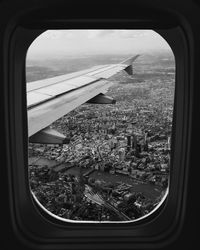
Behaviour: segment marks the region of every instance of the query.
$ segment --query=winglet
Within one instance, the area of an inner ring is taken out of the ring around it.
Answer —
[[[131,57],[123,61],[122,64],[128,65],[127,66],[124,70],[130,75],[134,74],[133,73],[132,64],[137,58],[137,57],[141,56],[138,54],[138,55]]]
[[[121,64],[126,64],[124,65],[130,66],[140,55],[139,54],[137,55],[130,57],[127,59],[121,62]]]

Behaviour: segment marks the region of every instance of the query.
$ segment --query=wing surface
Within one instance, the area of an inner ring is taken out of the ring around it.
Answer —
[[[118,64],[101,65],[93,67],[89,69],[73,73],[37,81],[27,83],[27,97],[28,119],[28,133],[29,137],[48,126],[53,122],[74,109],[84,103],[96,96],[107,91],[107,90],[113,83],[109,81],[110,77],[123,70],[125,70],[130,74],[132,74],[132,62],[140,55],[136,55],[136,56],[128,58],[128,59]]]

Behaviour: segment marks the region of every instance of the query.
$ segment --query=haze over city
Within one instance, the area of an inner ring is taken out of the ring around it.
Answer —
[[[27,58],[30,59],[40,59],[41,57],[45,58],[61,56],[61,57],[70,56],[83,56],[99,54],[129,54],[131,55],[137,53],[167,52],[171,50],[167,42],[159,34],[152,30],[48,30],[40,35],[31,45],[28,51]]]

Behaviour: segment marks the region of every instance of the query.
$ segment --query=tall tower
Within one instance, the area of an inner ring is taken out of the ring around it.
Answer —
[[[131,136],[129,135],[127,135],[127,151],[130,151],[131,145]]]
[[[135,134],[132,134],[132,149],[138,150],[137,149],[137,138]]]
[[[120,161],[124,161],[125,155],[125,149],[123,148],[122,147],[119,151],[119,157]]]

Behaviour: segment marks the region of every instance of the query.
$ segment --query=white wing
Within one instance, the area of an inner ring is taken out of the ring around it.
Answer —
[[[42,80],[27,83],[27,97],[28,119],[28,136],[31,136],[50,125],[53,122],[82,104],[90,100],[94,103],[95,102],[106,103],[106,98],[103,99],[103,95],[113,83],[109,81],[110,77],[123,70],[127,71],[130,74],[132,74],[132,62],[140,55],[136,55],[118,64],[113,64],[96,66],[86,70]],[[94,100],[94,98],[99,97]],[[109,98],[108,99],[107,98],[109,104]],[[111,98],[110,103],[112,103]]]

